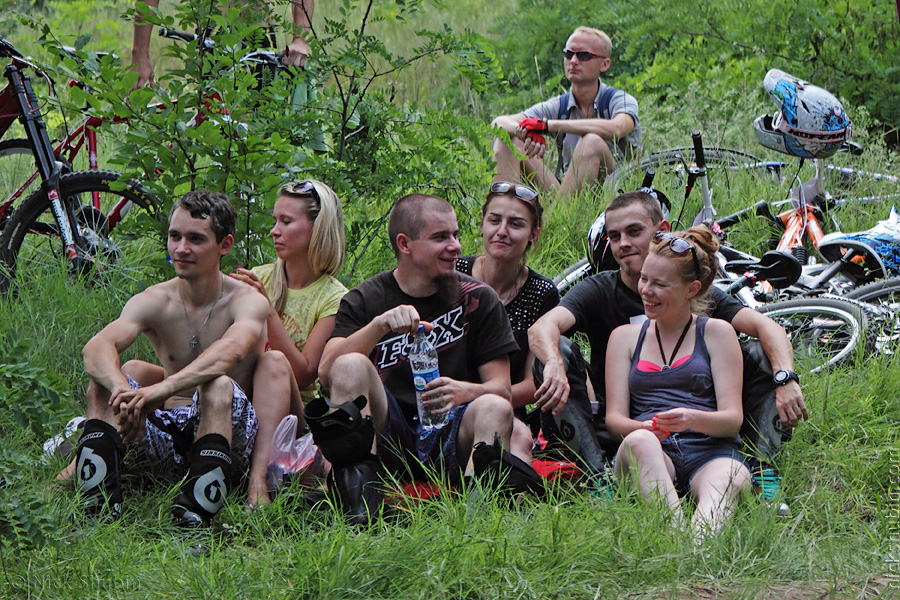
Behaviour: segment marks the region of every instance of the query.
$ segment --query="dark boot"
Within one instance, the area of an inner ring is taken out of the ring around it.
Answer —
[[[305,407],[304,416],[316,443],[323,455],[333,465],[328,477],[328,487],[336,497],[349,521],[355,524],[366,525],[380,513],[384,500],[384,493],[381,481],[381,460],[371,452],[376,433],[370,416],[362,416],[360,410],[366,406],[367,400],[363,395],[353,401],[337,406],[333,412],[328,412],[332,406],[323,398],[316,398]]]
[[[533,468],[522,460],[503,449],[499,436],[495,434],[494,443],[489,445],[484,442],[480,442],[474,447],[472,456],[475,476],[498,490],[506,496],[516,496],[523,493],[529,493],[539,498],[543,497],[545,490],[543,480]]]
[[[119,478],[119,465],[124,452],[124,446],[120,435],[113,426],[99,419],[92,419],[87,421],[77,447],[76,462],[76,484],[83,494],[85,514],[90,518],[104,516],[111,521],[118,519],[122,513],[122,493]]]
[[[173,519],[176,525],[188,528],[201,528],[209,526],[213,517],[220,511],[233,484],[234,472],[229,444],[224,436],[212,433],[195,440],[192,446],[188,476],[181,489],[181,493],[175,498],[172,510]]]

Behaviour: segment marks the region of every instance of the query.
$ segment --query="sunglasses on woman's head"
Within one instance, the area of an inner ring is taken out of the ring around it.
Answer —
[[[538,192],[527,186],[516,184],[509,182],[502,181],[492,183],[490,187],[490,194],[507,194],[512,190],[514,195],[519,199],[528,202],[530,202],[538,196]]]
[[[284,189],[290,193],[298,195],[307,195],[312,196],[319,201],[319,197],[313,182],[309,180],[305,180],[300,182],[296,182],[286,185]]]
[[[699,280],[700,274],[700,268],[698,259],[694,245],[687,239],[678,237],[668,232],[658,231],[653,238],[653,243],[660,244],[668,240],[670,249],[677,254],[682,254],[690,250],[693,259],[695,270],[695,274]]]

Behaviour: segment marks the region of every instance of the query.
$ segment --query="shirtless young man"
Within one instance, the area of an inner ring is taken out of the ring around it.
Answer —
[[[83,349],[85,369],[91,379],[88,389],[87,421],[77,448],[76,485],[83,495],[87,514],[118,518],[123,508],[119,475],[125,443],[132,444],[123,466],[148,472],[176,481],[188,473],[171,510],[177,525],[208,526],[249,460],[258,427],[255,412],[242,388],[248,389],[266,340],[267,300],[252,289],[221,274],[219,260],[232,249],[236,214],[225,196],[203,190],[184,194],[170,213],[167,246],[177,277],[151,287],[128,300],[120,316],[89,341]],[[161,364],[163,378],[141,388],[138,379],[148,382],[147,374],[160,367],[133,360],[121,368],[119,354],[132,345],[141,333],[148,338]]]

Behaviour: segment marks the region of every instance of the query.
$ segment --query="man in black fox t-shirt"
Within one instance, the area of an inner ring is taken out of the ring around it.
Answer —
[[[476,473],[472,448],[481,443],[492,446],[497,437],[507,449],[513,424],[509,362],[509,354],[518,349],[502,304],[490,287],[454,270],[460,251],[457,222],[453,209],[444,199],[415,193],[400,200],[391,211],[388,232],[398,262],[396,269],[378,274],[351,290],[341,302],[331,339],[326,343],[319,370],[320,379],[331,391],[331,405],[342,406],[367,423],[350,405],[363,396],[368,404],[361,412],[370,416],[378,442],[366,437],[356,441],[352,456],[325,457],[336,464],[336,477],[357,477],[342,475],[366,460],[376,471],[382,464],[396,475],[418,474],[419,462],[442,468],[452,480]],[[407,354],[421,322],[438,352],[440,377],[427,384],[424,399],[435,408],[433,412],[450,412],[449,424],[430,432],[419,427],[412,373]],[[372,507],[347,507],[357,500],[344,497],[339,480],[336,487],[351,517],[367,520],[358,513],[371,512]],[[315,436],[321,409],[314,408],[310,425]],[[322,439],[328,436],[319,432],[317,443]],[[347,451],[346,442],[339,450]]]

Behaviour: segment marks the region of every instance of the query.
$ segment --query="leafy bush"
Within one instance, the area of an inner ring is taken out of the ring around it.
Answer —
[[[4,399],[5,409],[0,422],[0,431],[7,430],[11,424],[32,432],[36,438],[46,437],[52,416],[65,408],[69,397],[69,383],[51,369],[32,359],[30,344],[24,340],[13,339],[8,335],[0,335],[0,396]],[[6,419],[11,418],[11,423]]]
[[[367,30],[374,2],[344,2],[339,19],[323,18],[311,41],[313,58],[305,70],[287,70],[260,83],[257,71],[240,65],[253,47],[245,42],[260,33],[254,10],[228,9],[224,14],[204,12],[195,2],[178,3],[174,16],[160,16],[139,5],[143,17],[153,24],[192,32],[197,24],[214,26],[214,48],[201,52],[196,44],[169,43],[164,52],[180,66],[158,76],[156,87],[132,90],[138,76],[113,57],[99,58],[83,50],[87,35],[77,41],[79,61],[61,56],[59,72],[91,82],[91,90],[72,90],[69,109],[90,104],[90,110],[109,119],[126,119],[129,125],[118,137],[113,160],[120,170],[140,179],[164,201],[164,212],[182,192],[203,187],[227,193],[239,207],[237,250],[227,260],[251,265],[265,260],[270,245],[266,236],[276,189],[287,179],[319,178],[333,187],[344,202],[348,231],[349,281],[384,267],[391,257],[383,240],[377,240],[390,205],[404,194],[417,190],[437,190],[462,207],[463,191],[473,180],[482,185],[491,169],[487,165],[487,128],[446,111],[401,103],[386,82],[389,76],[435,56],[450,56],[474,89],[488,89],[499,75],[496,59],[480,37],[469,32],[459,35],[446,28],[416,31],[420,43],[407,54],[395,53]],[[420,8],[420,2],[407,2],[392,17],[400,21]],[[163,236],[165,225],[147,220],[136,226]],[[49,29],[44,29],[45,42],[53,43]],[[351,16],[358,14],[360,21],[350,24]]]

